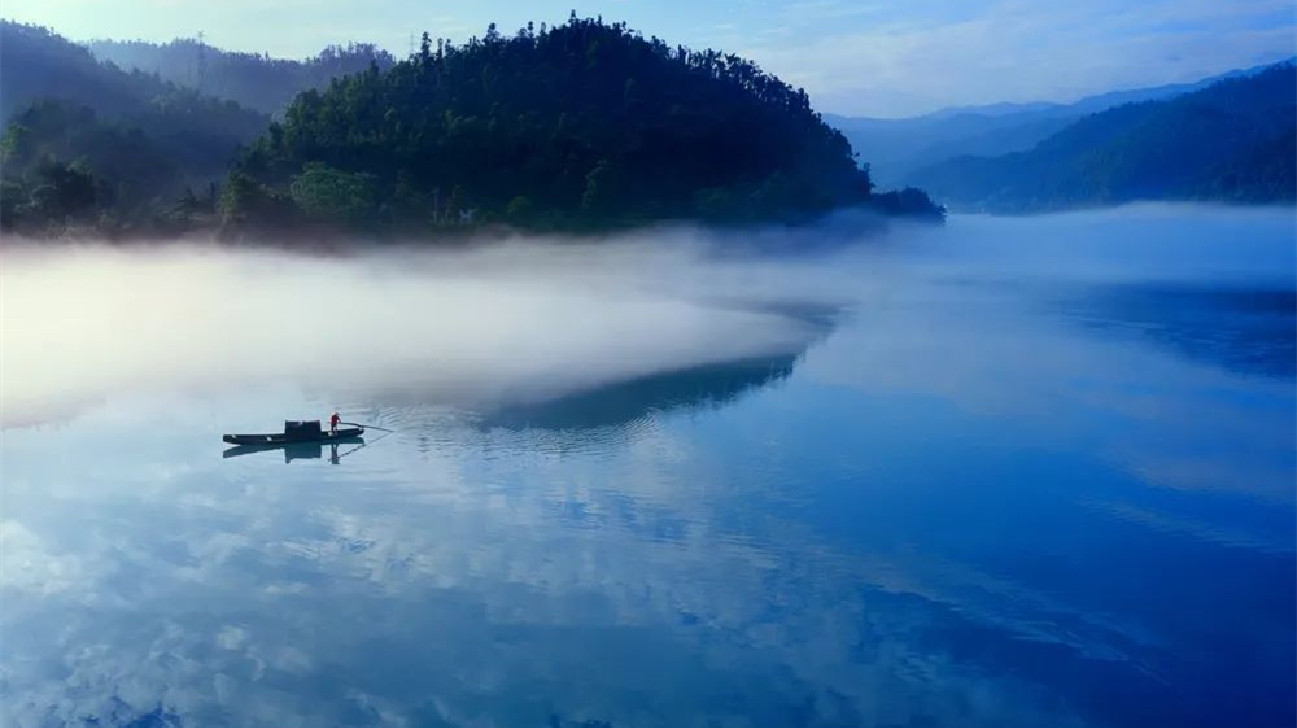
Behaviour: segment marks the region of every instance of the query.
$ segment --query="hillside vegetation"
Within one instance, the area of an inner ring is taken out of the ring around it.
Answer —
[[[336,80],[325,90],[304,92],[236,164],[222,201],[226,221],[235,226],[315,224],[420,229],[470,220],[544,229],[597,229],[669,219],[732,223],[808,220],[843,206],[870,206],[889,212],[941,216],[921,192],[875,195],[867,172],[859,169],[848,141],[812,111],[808,97],[738,56],[669,46],[658,38],[645,39],[623,26],[575,17],[553,29],[528,27],[507,38],[494,29],[460,46],[424,38],[420,53],[384,72],[374,63],[363,73]]]
[[[400,64],[370,45],[328,50],[312,62],[276,62],[251,54],[228,54],[203,47],[203,67],[195,70],[185,40],[163,45],[95,43],[99,51],[143,68],[154,57],[157,73],[129,72],[44,28],[0,22],[0,106],[6,125],[0,144],[0,226],[36,235],[56,235],[78,227],[119,234],[173,233],[199,225],[217,225],[234,234],[351,232],[417,234],[499,223],[521,228],[568,231],[599,230],[677,219],[727,225],[809,221],[834,210],[851,207],[940,220],[945,213],[916,188],[878,194],[844,138],[811,109],[809,97],[734,55],[691,51],[576,15],[556,29],[526,27],[507,39],[493,29],[461,46],[425,38],[419,52]],[[223,91],[268,109],[303,87],[274,124],[270,116],[181,84],[187,75],[203,91]],[[356,69],[363,59],[363,69],[314,89],[327,75]]]

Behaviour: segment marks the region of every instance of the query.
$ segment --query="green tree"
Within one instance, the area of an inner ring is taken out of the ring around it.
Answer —
[[[45,220],[59,221],[66,220],[81,221],[92,218],[98,197],[96,179],[82,163],[65,164],[47,160],[40,164],[35,174],[35,183],[30,193],[28,204],[28,213]]]
[[[292,199],[299,209],[312,219],[321,220],[336,220],[348,225],[360,225],[373,219],[377,211],[377,181],[375,175],[363,173],[349,173],[317,162],[307,164],[302,172],[294,177],[290,186]]]
[[[510,222],[523,225],[533,222],[536,212],[535,205],[530,198],[523,196],[517,196],[511,200],[506,209],[506,217]]]
[[[299,220],[298,212],[291,199],[264,186],[248,175],[236,172],[231,174],[223,188],[219,205],[223,227],[231,229],[261,226],[273,228],[294,224]]]

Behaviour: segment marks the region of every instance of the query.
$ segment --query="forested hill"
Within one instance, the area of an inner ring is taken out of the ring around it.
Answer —
[[[246,107],[270,114],[280,113],[304,89],[324,87],[334,78],[364,71],[373,61],[382,69],[388,69],[396,62],[392,55],[372,44],[355,43],[344,46],[329,46],[314,57],[299,61],[273,58],[261,54],[224,51],[192,39],[178,39],[164,44],[135,41],[96,40],[86,45],[98,59],[110,61],[123,68],[157,75],[164,80],[214,96],[233,100]]]
[[[1293,203],[1297,198],[1297,66],[1289,62],[1248,75],[1219,81],[1206,88],[1168,100],[1129,104],[1085,117],[1024,152],[992,157],[961,157],[916,172],[906,180],[930,190],[938,200],[956,208],[1006,212],[1046,210],[1150,200],[1214,201],[1237,203]]]
[[[372,229],[383,226],[420,229],[466,220],[548,229],[598,228],[672,219],[733,223],[803,220],[852,204],[939,217],[941,213],[918,190],[878,196],[843,135],[823,123],[803,90],[794,89],[743,59],[711,51],[695,52],[574,14],[567,24],[552,28],[529,26],[508,37],[494,30],[461,46],[425,39],[420,52],[384,72],[375,64],[363,73],[334,81],[325,91],[305,91],[239,162],[226,187],[222,206],[231,225],[294,224],[307,221]]]
[[[223,179],[238,148],[254,139],[269,126],[269,117],[229,101],[212,98],[141,72],[127,73],[112,64],[98,62],[87,50],[44,28],[0,21],[0,117],[4,122],[0,225],[38,232],[52,224],[117,224],[142,222],[158,216],[170,216],[177,204],[196,208],[196,198],[209,184]]]

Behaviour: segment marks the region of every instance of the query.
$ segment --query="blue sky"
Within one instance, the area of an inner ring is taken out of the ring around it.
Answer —
[[[561,22],[574,7],[580,15],[625,21],[643,33],[697,48],[712,47],[742,54],[794,85],[805,87],[820,111],[857,115],[908,116],[945,107],[996,102],[1065,101],[1109,90],[1192,80],[1297,54],[1297,5],[1290,0],[1002,0],[729,0],[605,0],[601,2],[477,0],[471,3],[426,0],[5,0],[0,15],[49,26],[75,41],[96,38],[163,40],[205,32],[209,42],[220,47],[296,58],[312,54],[325,44],[357,40],[377,43],[403,56],[412,31],[463,41],[495,20],[504,31],[518,28],[528,20]]]

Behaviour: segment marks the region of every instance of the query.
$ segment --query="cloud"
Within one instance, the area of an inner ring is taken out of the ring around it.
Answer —
[[[857,23],[844,23],[836,31],[820,32],[793,43],[748,43],[742,51],[788,81],[807,87],[818,106],[837,112],[884,116],[904,116],[950,106],[998,102],[1071,101],[1085,95],[1118,89],[1189,81],[1294,53],[1293,33],[1297,26],[1290,5],[1261,0],[1247,3],[1170,2],[1049,4],[1010,2],[958,9],[938,2]],[[839,8],[836,3],[816,3],[806,11],[812,16]]]

